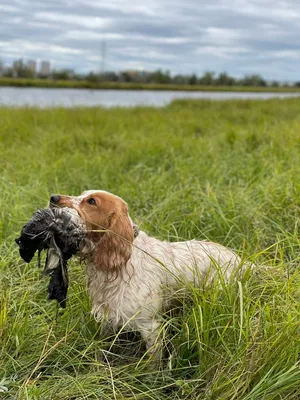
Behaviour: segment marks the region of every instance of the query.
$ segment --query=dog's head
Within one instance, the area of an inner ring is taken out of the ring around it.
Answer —
[[[54,195],[50,196],[50,207],[68,207],[76,210],[86,225],[88,237],[95,243],[95,248],[93,256],[93,262],[96,268],[108,271],[115,268],[120,268],[127,263],[131,255],[134,236],[134,226],[128,212],[128,207],[125,201],[119,197],[110,193],[103,191],[90,191],[83,192],[80,196]]]

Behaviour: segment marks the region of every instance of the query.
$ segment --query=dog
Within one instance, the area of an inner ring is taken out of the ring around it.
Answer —
[[[109,192],[98,190],[83,191],[80,196],[52,195],[50,199],[50,207],[67,207],[75,209],[86,226],[86,241],[81,250],[81,256],[86,259],[86,271],[88,292],[92,302],[92,313],[98,322],[104,320],[115,328],[126,325],[140,332],[150,354],[155,352],[157,332],[160,325],[157,311],[164,307],[168,300],[164,293],[167,287],[173,290],[183,281],[188,281],[194,284],[198,285],[210,282],[221,273],[224,281],[228,281],[233,272],[240,266],[241,260],[239,256],[229,249],[219,244],[213,242],[193,240],[178,242],[168,242],[149,236],[144,231],[138,231],[129,215],[127,203],[121,198]]]

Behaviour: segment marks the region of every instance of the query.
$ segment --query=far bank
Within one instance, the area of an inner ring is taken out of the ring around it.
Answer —
[[[194,92],[197,91],[240,92],[269,92],[273,93],[276,92],[280,93],[284,92],[295,93],[300,92],[300,88],[292,87],[273,87],[269,86],[265,87],[241,86],[220,86],[222,85],[215,86],[211,85],[207,86],[201,85],[189,85],[167,84],[143,83],[107,82],[92,82],[85,80],[63,80],[41,79],[8,78],[7,78],[1,76],[0,81],[0,86],[13,87],[29,87],[52,88],[79,89],[88,89],[95,90],[99,89],[106,90],[112,89],[117,90],[148,90],[171,91],[190,91]]]

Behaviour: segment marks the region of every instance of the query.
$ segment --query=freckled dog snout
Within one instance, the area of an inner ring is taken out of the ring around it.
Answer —
[[[50,197],[50,203],[57,204],[60,200],[60,196],[56,194],[52,194]]]

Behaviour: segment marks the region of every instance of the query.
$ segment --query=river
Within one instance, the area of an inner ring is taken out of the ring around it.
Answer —
[[[292,93],[240,92],[219,92],[199,91],[195,92],[187,91],[171,91],[149,90],[99,90],[77,89],[36,88],[0,87],[0,105],[19,107],[28,106],[44,108],[59,107],[67,107],[67,108],[79,106],[90,107],[98,106],[109,107],[120,107],[151,106],[162,107],[167,105],[175,99],[209,99],[213,100],[246,99],[258,99],[281,98],[300,97],[300,93]]]

